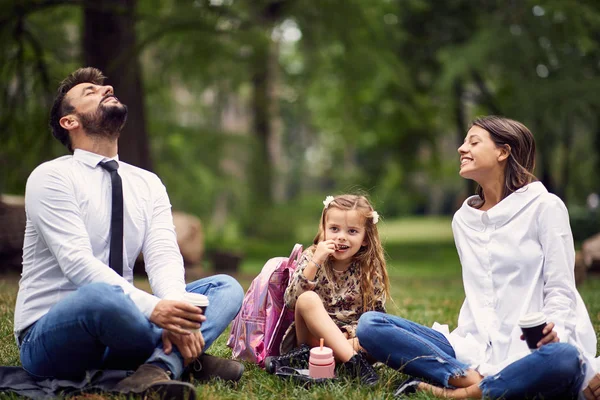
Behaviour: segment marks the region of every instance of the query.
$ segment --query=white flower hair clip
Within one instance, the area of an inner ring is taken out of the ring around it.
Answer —
[[[325,210],[326,209],[329,207],[330,203],[334,201],[334,197],[332,196],[327,196],[325,200],[323,202]]]
[[[373,223],[373,224],[377,224],[379,220],[379,215],[376,211],[372,211],[371,214],[372,219]]]

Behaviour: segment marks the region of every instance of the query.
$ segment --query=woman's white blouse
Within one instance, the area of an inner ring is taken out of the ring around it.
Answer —
[[[452,224],[453,233],[461,264],[466,298],[460,311],[457,328],[450,334],[447,326],[435,323],[433,328],[445,334],[455,350],[457,359],[475,368],[484,376],[495,374],[512,362],[530,354],[525,342],[520,339],[521,331],[516,321],[524,314],[541,311],[547,316],[548,322],[553,322],[560,341],[574,345],[579,349],[587,365],[585,385],[598,369],[596,355],[596,337],[586,308],[575,286],[574,273],[574,245],[566,207],[558,197],[548,192],[541,182],[534,182],[508,196],[487,212],[468,206],[468,198],[455,214]]]

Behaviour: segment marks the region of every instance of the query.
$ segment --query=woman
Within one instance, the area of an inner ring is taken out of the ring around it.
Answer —
[[[475,120],[460,148],[460,176],[478,182],[477,195],[468,198],[454,216],[452,228],[463,271],[463,281],[466,298],[460,312],[457,329],[450,333],[447,327],[437,324],[431,329],[395,316],[374,312],[366,313],[360,319],[356,333],[362,346],[375,358],[414,377],[427,379],[431,384],[415,379],[400,386],[397,394],[413,391],[424,391],[443,398],[488,398],[519,399],[538,396],[545,398],[573,398],[579,396],[594,400],[600,397],[600,379],[596,374],[596,338],[588,313],[574,283],[574,246],[566,207],[559,198],[549,193],[533,174],[535,159],[535,143],[531,132],[521,123],[501,117],[489,116]],[[543,312],[549,321],[535,351],[531,352],[524,341],[517,323],[520,317],[532,312]]]

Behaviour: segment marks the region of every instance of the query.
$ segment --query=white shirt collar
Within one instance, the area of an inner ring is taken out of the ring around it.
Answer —
[[[83,163],[93,168],[97,167],[99,163],[105,161],[114,160],[118,162],[119,160],[118,154],[113,158],[106,157],[101,155],[84,150],[80,149],[75,149],[73,156],[74,159]]]
[[[472,207],[468,204],[471,199],[477,198],[477,195],[467,198],[462,205],[460,212],[461,218],[467,225],[476,230],[481,231],[485,230],[485,226],[492,225],[499,227],[506,223],[516,214],[531,202],[539,196],[547,192],[547,190],[541,182],[533,182],[519,189],[502,200],[496,205],[489,210],[483,211]]]

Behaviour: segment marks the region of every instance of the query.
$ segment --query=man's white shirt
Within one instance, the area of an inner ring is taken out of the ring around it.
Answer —
[[[83,285],[98,282],[120,286],[133,301],[142,313],[149,317],[161,298],[178,298],[185,290],[183,261],[176,240],[171,211],[171,206],[165,187],[155,174],[120,161],[118,171],[123,183],[124,215],[123,278],[109,267],[111,206],[111,176],[98,163],[110,160],[100,155],[77,149],[72,156],[64,156],[40,165],[31,174],[26,184],[25,203],[27,218],[23,250],[23,270],[16,303],[14,327],[16,336],[48,312],[52,306]],[[145,266],[154,296],[133,286],[133,266],[140,252],[144,255]]]

